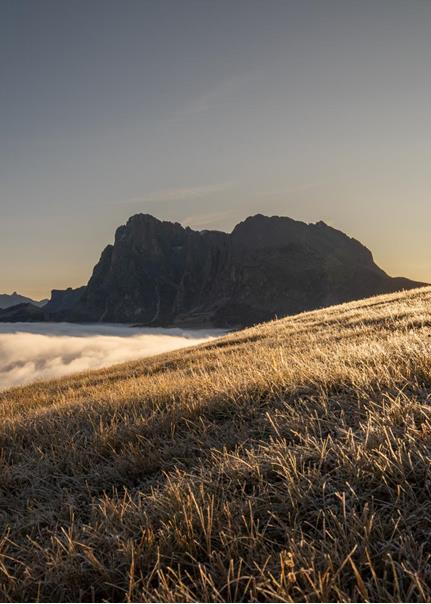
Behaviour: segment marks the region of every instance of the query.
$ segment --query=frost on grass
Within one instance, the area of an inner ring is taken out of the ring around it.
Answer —
[[[0,543],[0,596],[3,601],[288,601],[431,601],[430,539],[431,525],[431,288],[338,306],[269,323],[193,348],[84,375],[6,392],[0,395],[0,436],[3,455],[0,490],[3,533]]]

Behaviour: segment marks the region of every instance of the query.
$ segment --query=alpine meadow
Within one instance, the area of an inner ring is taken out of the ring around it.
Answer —
[[[1,482],[1,601],[125,601],[174,602],[197,601],[231,602],[248,601],[429,601],[431,597],[430,544],[431,502],[431,287],[350,303],[273,321],[191,348],[56,381],[41,383],[0,393],[2,465]]]
[[[0,0],[0,604],[173,603],[431,603],[431,77],[431,0]]]

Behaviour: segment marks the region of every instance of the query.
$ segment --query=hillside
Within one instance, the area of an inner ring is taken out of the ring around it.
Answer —
[[[5,601],[414,601],[431,600],[430,534],[431,526],[431,287],[356,302],[266,323],[202,346],[59,381],[0,393],[0,435],[2,452],[1,495],[2,536],[0,597]]]

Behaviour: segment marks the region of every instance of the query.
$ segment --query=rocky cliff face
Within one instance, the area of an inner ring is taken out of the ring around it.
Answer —
[[[63,316],[66,321],[69,315],[69,314],[76,305],[77,305],[86,289],[86,286],[74,289],[72,287],[65,290],[52,290],[50,299],[43,309],[48,321],[50,316],[57,320],[61,320]]]
[[[117,230],[114,244],[104,250],[82,297],[74,312],[74,319],[81,320],[116,321],[141,323],[147,325],[165,325],[195,318],[202,312],[207,323],[210,315],[209,304],[217,294],[217,285],[224,270],[230,263],[229,235],[219,232],[197,232],[176,223],[162,222],[148,215],[136,215],[128,223]]]
[[[177,223],[162,222],[149,215],[136,215],[117,230],[114,244],[105,249],[86,288],[80,291],[74,304],[66,313],[69,320],[127,322],[156,326],[177,324],[228,326],[243,326],[277,317],[377,294],[415,287],[422,284],[391,278],[375,264],[370,251],[357,241],[321,222],[309,225],[286,218],[257,215],[237,225],[231,234],[212,231],[196,232]]]
[[[321,222],[310,225],[287,218],[254,216],[237,225],[231,234],[213,231],[196,232],[177,223],[163,222],[149,215],[135,215],[117,230],[114,243],[104,250],[87,286],[75,290],[53,291],[51,300],[40,310],[26,304],[0,312],[0,321],[27,320],[106,322],[122,322],[154,326],[172,325],[238,327],[283,316],[382,293],[417,287],[424,284],[390,277],[374,263],[371,252],[357,241]]]

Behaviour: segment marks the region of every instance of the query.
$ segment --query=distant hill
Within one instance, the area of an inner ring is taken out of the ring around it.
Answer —
[[[161,221],[149,215],[139,214],[134,216],[116,232],[114,245],[110,245],[104,250],[87,286],[75,290],[53,291],[52,300],[42,309],[46,320],[56,321],[115,322],[133,323],[149,326],[201,326],[234,327],[246,326],[280,317],[366,297],[425,285],[407,279],[391,277],[375,264],[371,252],[359,242],[322,222],[308,224],[285,217],[256,215],[238,224],[230,234],[216,231],[195,231],[175,223]],[[5,316],[0,312],[0,320],[12,320],[15,311]],[[26,310],[20,307],[16,313],[22,321]],[[35,312],[31,311],[29,320],[35,320]]]
[[[47,300],[36,301],[29,298],[21,295],[16,292],[11,293],[13,294],[0,294],[0,309],[4,309],[21,304],[32,304],[36,306],[41,307],[49,301]]]
[[[431,466],[431,288],[427,288],[343,305],[263,324],[204,345],[69,378],[0,393],[1,483],[2,545],[0,602],[430,602]]]

